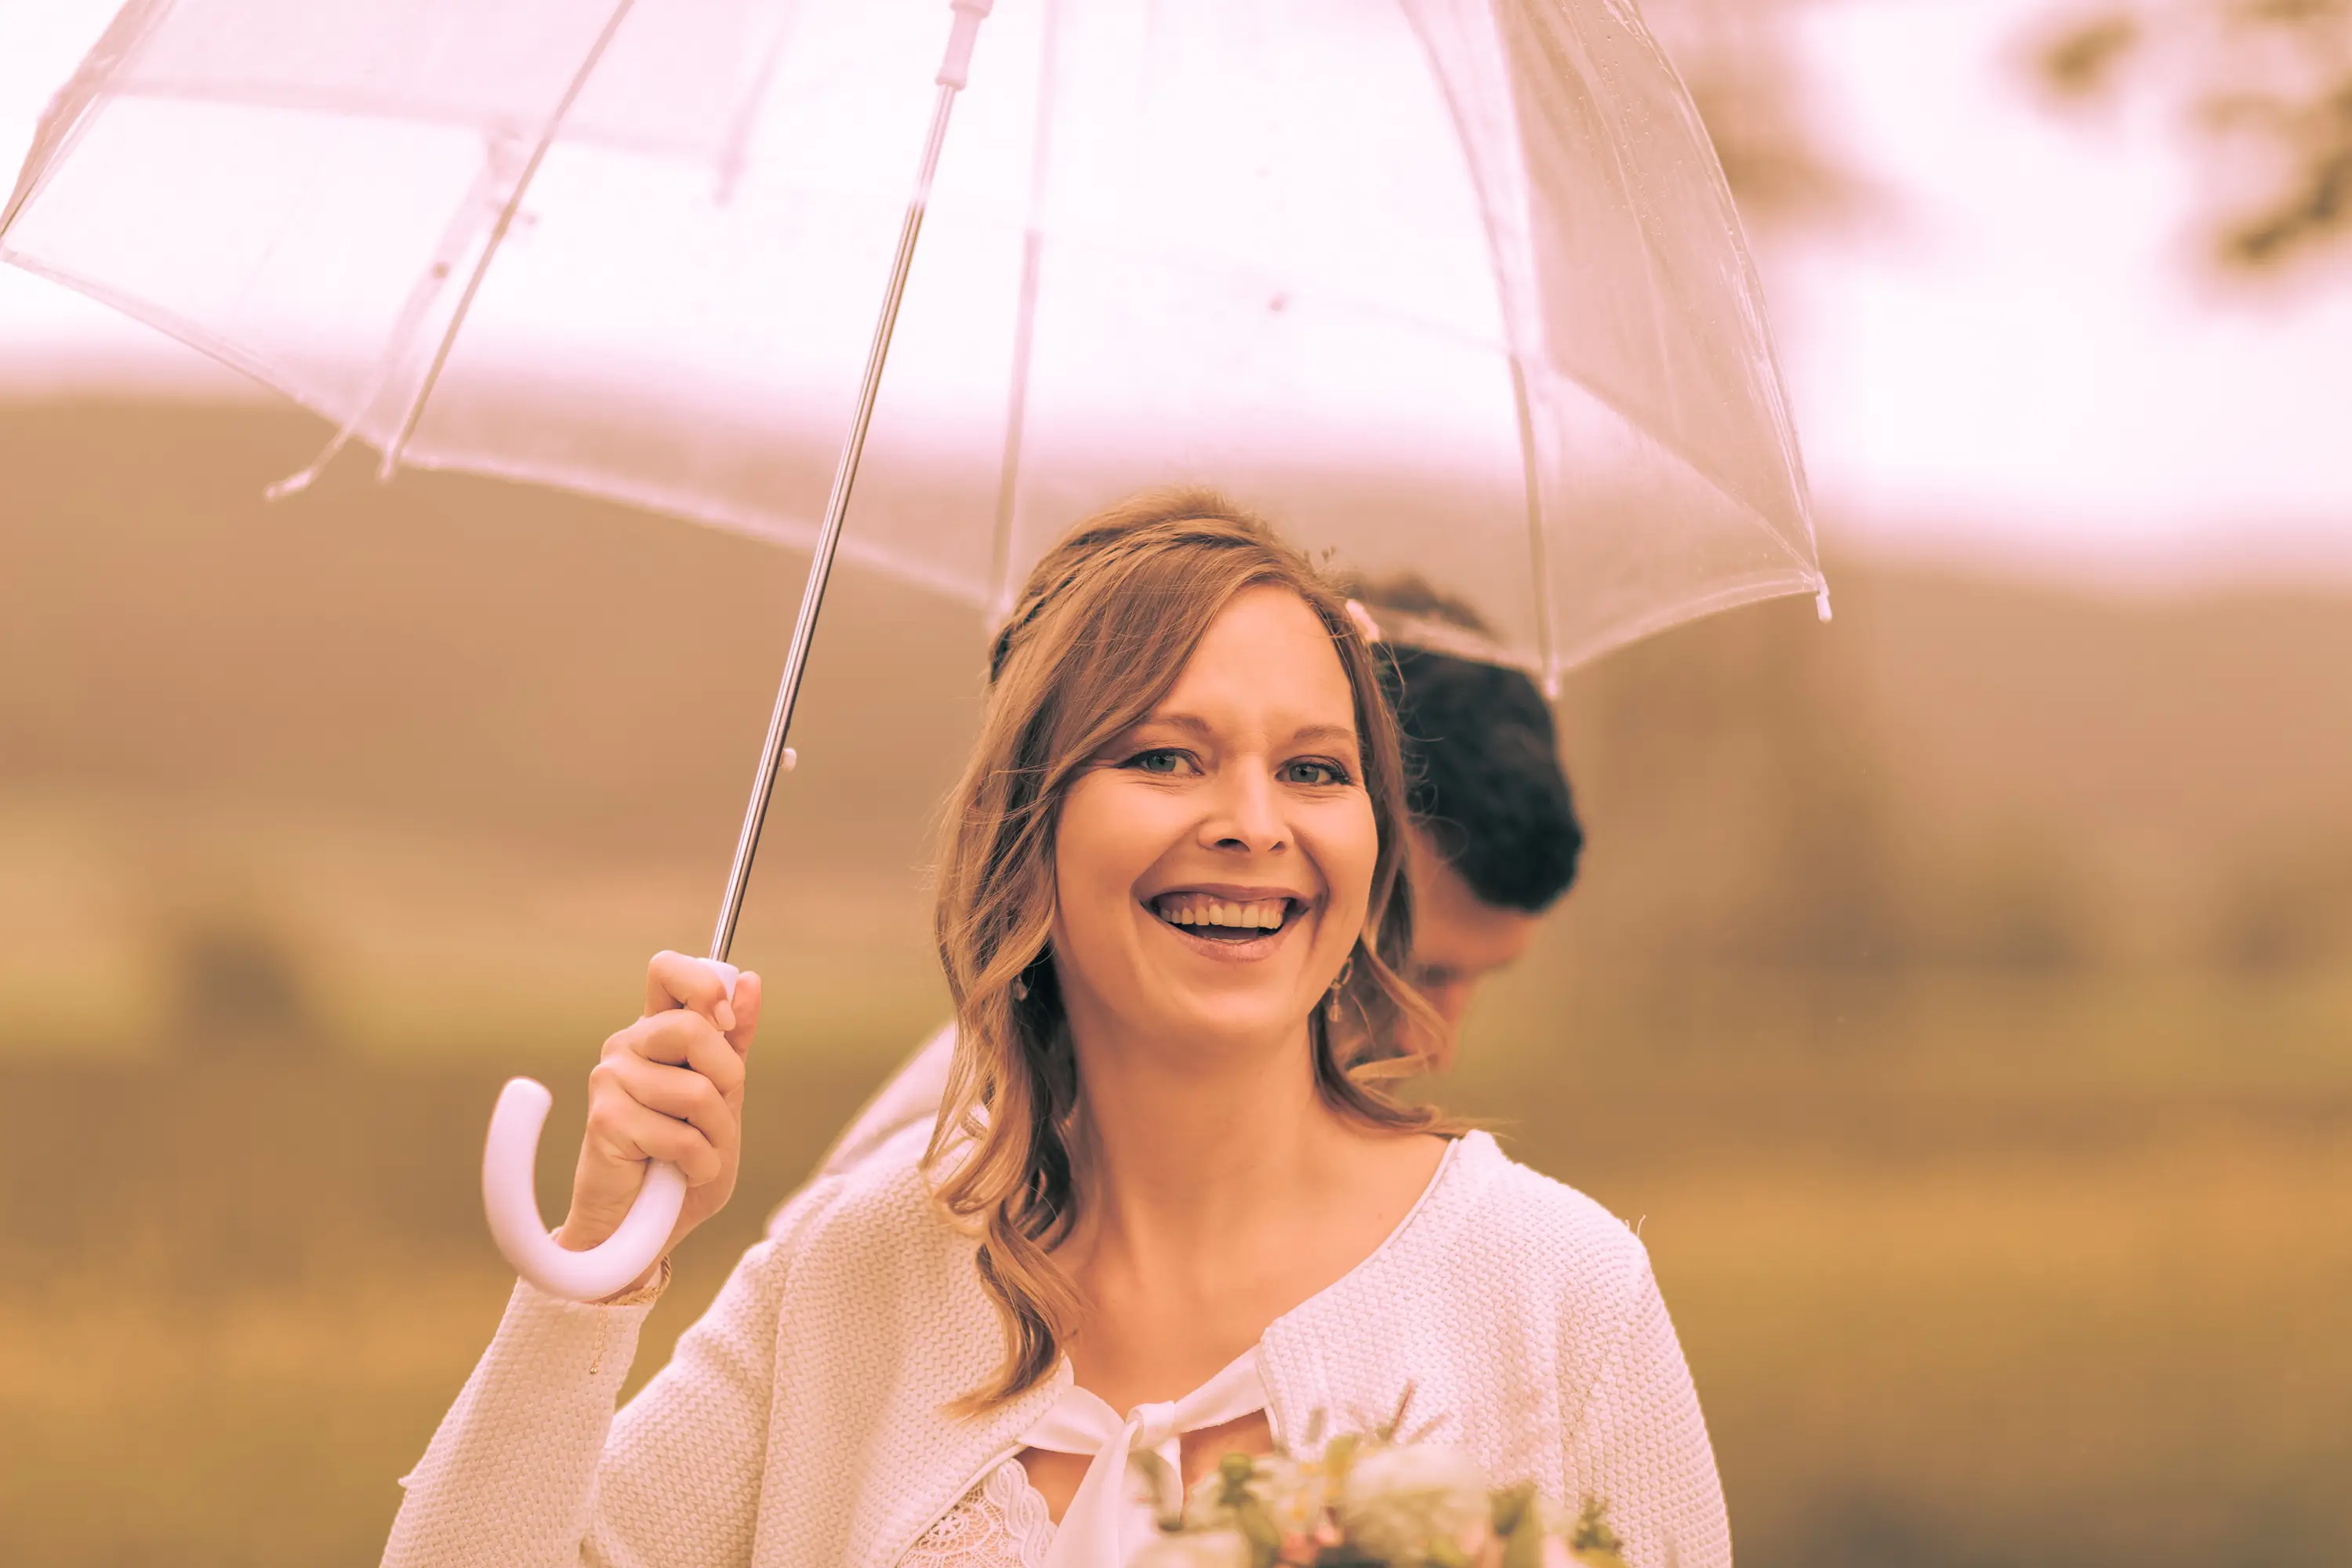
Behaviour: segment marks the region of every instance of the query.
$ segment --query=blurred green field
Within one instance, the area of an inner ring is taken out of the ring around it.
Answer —
[[[2322,586],[2132,599],[1833,558],[1838,620],[1772,605],[1676,632],[1580,675],[1562,700],[1565,746],[1593,838],[1582,883],[1525,964],[1485,999],[1441,1098],[1642,1226],[1697,1373],[1748,1568],[2017,1568],[2174,1562],[2307,1568],[2352,1558],[2352,594]],[[541,1192],[556,1206],[595,1040],[632,1013],[645,952],[700,942],[766,703],[799,563],[761,545],[544,493],[423,475],[381,489],[341,468],[299,504],[262,506],[257,489],[316,450],[310,422],[248,410],[52,405],[0,410],[0,1564],[359,1564],[375,1560],[406,1469],[488,1335],[506,1289],[478,1212],[478,1143],[499,1079],[530,1070],[557,1088]],[[922,868],[930,811],[971,731],[979,639],[968,616],[853,574],[837,591],[740,950],[772,982],[739,1204],[692,1243],[634,1375],[642,1382],[841,1121],[943,1005],[927,955]]]
[[[2337,1563],[2352,1558],[2352,1348],[2342,1331],[2352,1291],[2352,1082],[2239,1093],[2192,1086],[2118,1096],[2019,1070],[1933,1091],[1804,1075],[1589,1075],[1484,1047],[1446,1098],[1493,1121],[1522,1157],[1588,1189],[1643,1229],[1676,1314],[1715,1433],[1743,1561],[1757,1564]],[[495,1071],[330,1060],[13,1065],[0,1079],[17,1136],[0,1195],[14,1217],[0,1274],[0,1561],[30,1563],[309,1563],[372,1562],[413,1459],[497,1321],[506,1276],[481,1232],[471,1181]],[[866,1071],[768,1061],[757,1076],[741,1198],[684,1254],[675,1294],[656,1311],[635,1378],[641,1383],[717,1287],[730,1259],[867,1086]],[[547,1205],[559,1201],[579,1100],[561,1098],[541,1177]],[[1958,1030],[1965,995],[1919,999]]]

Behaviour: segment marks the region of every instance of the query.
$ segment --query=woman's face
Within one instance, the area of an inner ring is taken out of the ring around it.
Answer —
[[[1378,845],[1374,814],[1361,779],[1352,692],[1328,633],[1313,611],[1289,589],[1265,584],[1243,590],[1216,618],[1168,695],[1150,715],[1095,759],[1066,795],[1056,832],[1056,904],[1052,938],[1057,974],[1074,1026],[1208,1044],[1293,1037],[1327,991],[1362,931]]]

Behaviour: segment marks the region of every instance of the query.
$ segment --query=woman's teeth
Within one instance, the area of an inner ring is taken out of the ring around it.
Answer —
[[[1154,900],[1155,912],[1171,924],[1194,929],[1196,934],[1232,940],[1246,940],[1259,932],[1281,929],[1288,914],[1289,900],[1280,898],[1245,902],[1218,900],[1202,895],[1167,895]]]

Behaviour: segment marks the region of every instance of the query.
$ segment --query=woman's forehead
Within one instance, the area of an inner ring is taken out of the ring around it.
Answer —
[[[1147,721],[1205,730],[1245,729],[1270,738],[1289,739],[1307,731],[1327,741],[1336,730],[1354,740],[1356,698],[1328,628],[1306,601],[1286,587],[1258,584],[1235,595],[1212,624],[1170,689]]]

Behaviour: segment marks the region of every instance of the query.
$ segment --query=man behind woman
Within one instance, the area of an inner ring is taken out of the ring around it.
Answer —
[[[1558,1505],[1604,1499],[1636,1568],[1716,1568],[1730,1559],[1719,1486],[1688,1374],[1639,1241],[1596,1205],[1381,1087],[1446,1032],[1413,987],[1408,784],[1373,652],[1336,592],[1263,524],[1199,493],[1142,499],[1083,524],[1039,564],[995,649],[983,730],[945,817],[937,927],[958,1030],[936,1125],[917,1121],[796,1196],[650,1384],[615,1417],[612,1404],[666,1272],[604,1304],[565,1304],[519,1282],[497,1335],[409,1481],[387,1563],[898,1564],[1100,1568],[1121,1562],[1151,1526],[1125,1491],[1129,1455],[1151,1448],[1195,1479],[1220,1457],[1382,1423],[1411,1395],[1414,1428],[1465,1450],[1497,1484],[1529,1479]],[[646,1016],[605,1043],[562,1243],[591,1247],[618,1224],[653,1157],[678,1162],[693,1184],[673,1247],[731,1191],[760,982],[747,973],[730,995],[705,966],[666,953],[649,966]]]

